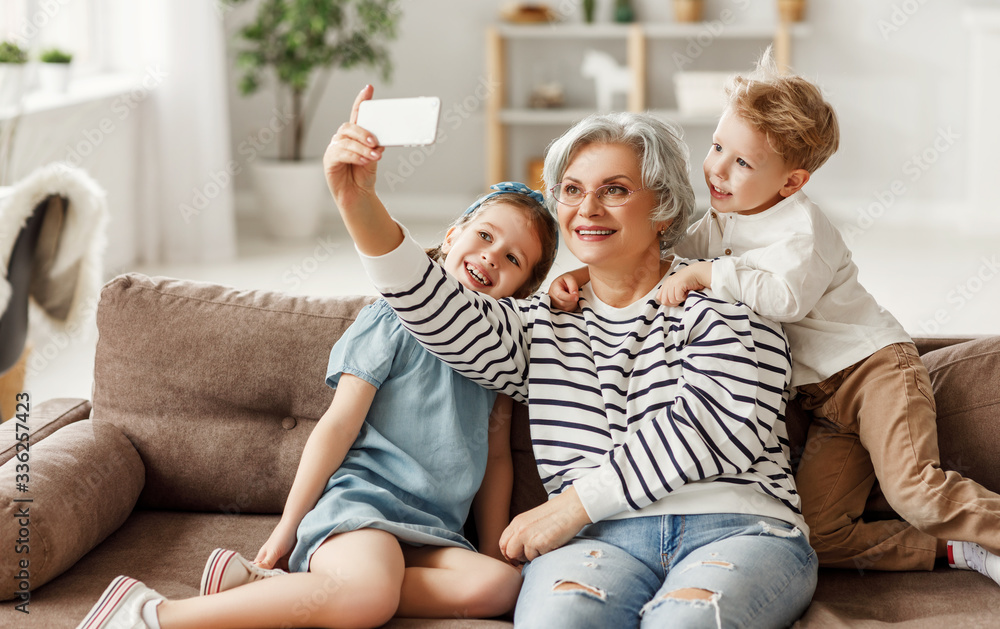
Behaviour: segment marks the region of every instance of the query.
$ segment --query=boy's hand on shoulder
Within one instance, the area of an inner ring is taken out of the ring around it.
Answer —
[[[711,262],[698,262],[682,269],[667,277],[657,293],[657,299],[662,305],[676,307],[683,303],[690,291],[702,290],[711,283]],[[708,282],[702,281],[705,279],[703,275],[706,269],[707,264]]]
[[[550,285],[548,292],[552,305],[559,309],[569,312],[576,312],[579,307],[579,287],[576,280],[571,273],[565,273],[554,280]]]

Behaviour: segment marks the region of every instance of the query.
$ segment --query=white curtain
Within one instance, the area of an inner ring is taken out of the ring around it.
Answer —
[[[140,261],[180,263],[217,262],[234,259],[236,251],[234,198],[227,84],[225,42],[222,15],[216,2],[205,0],[144,0],[138,3],[121,0],[103,0],[111,25],[107,30],[125,34],[107,54],[112,65],[130,67],[142,74],[144,102],[137,110],[140,116],[140,143],[138,159],[139,185],[137,220]]]

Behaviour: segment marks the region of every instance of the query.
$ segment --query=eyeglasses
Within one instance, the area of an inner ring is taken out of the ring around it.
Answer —
[[[576,207],[582,204],[587,195],[593,193],[598,201],[606,207],[618,207],[627,203],[632,194],[646,189],[631,190],[620,184],[608,184],[591,191],[586,191],[576,184],[570,183],[559,183],[548,190],[558,202],[571,207]]]

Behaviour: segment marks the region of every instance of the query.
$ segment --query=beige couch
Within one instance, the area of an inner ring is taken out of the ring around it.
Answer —
[[[202,568],[211,550],[221,546],[253,556],[278,519],[307,436],[333,395],[323,380],[329,349],[370,297],[320,298],[293,296],[131,274],[114,279],[101,291],[93,400],[33,400],[28,422],[30,438],[28,492],[17,492],[16,422],[0,426],[0,599],[0,627],[74,628],[114,576],[127,573],[170,597],[196,596]],[[880,627],[893,621],[903,627],[996,626],[1000,621],[1000,587],[980,575],[941,568],[931,572],[883,573],[861,570],[823,570],[813,603],[799,624],[804,627]],[[940,440],[944,465],[959,470],[996,490],[1000,484],[1000,336],[960,343],[955,339],[921,339],[920,345],[933,377],[939,411]],[[526,509],[544,498],[529,449],[524,408],[519,406],[512,428],[516,475],[513,511]],[[503,627],[509,621],[456,619],[421,621],[396,619],[391,627]],[[804,427],[800,414],[791,412],[788,421],[793,444],[800,444]],[[17,610],[19,588],[31,588],[28,615]],[[17,516],[27,506],[29,517]]]

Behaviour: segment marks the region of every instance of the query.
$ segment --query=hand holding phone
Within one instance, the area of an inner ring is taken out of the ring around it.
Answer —
[[[361,102],[358,112],[357,124],[372,133],[380,146],[420,146],[433,144],[436,138],[440,107],[440,99],[436,97],[415,97],[392,99],[368,100]]]

